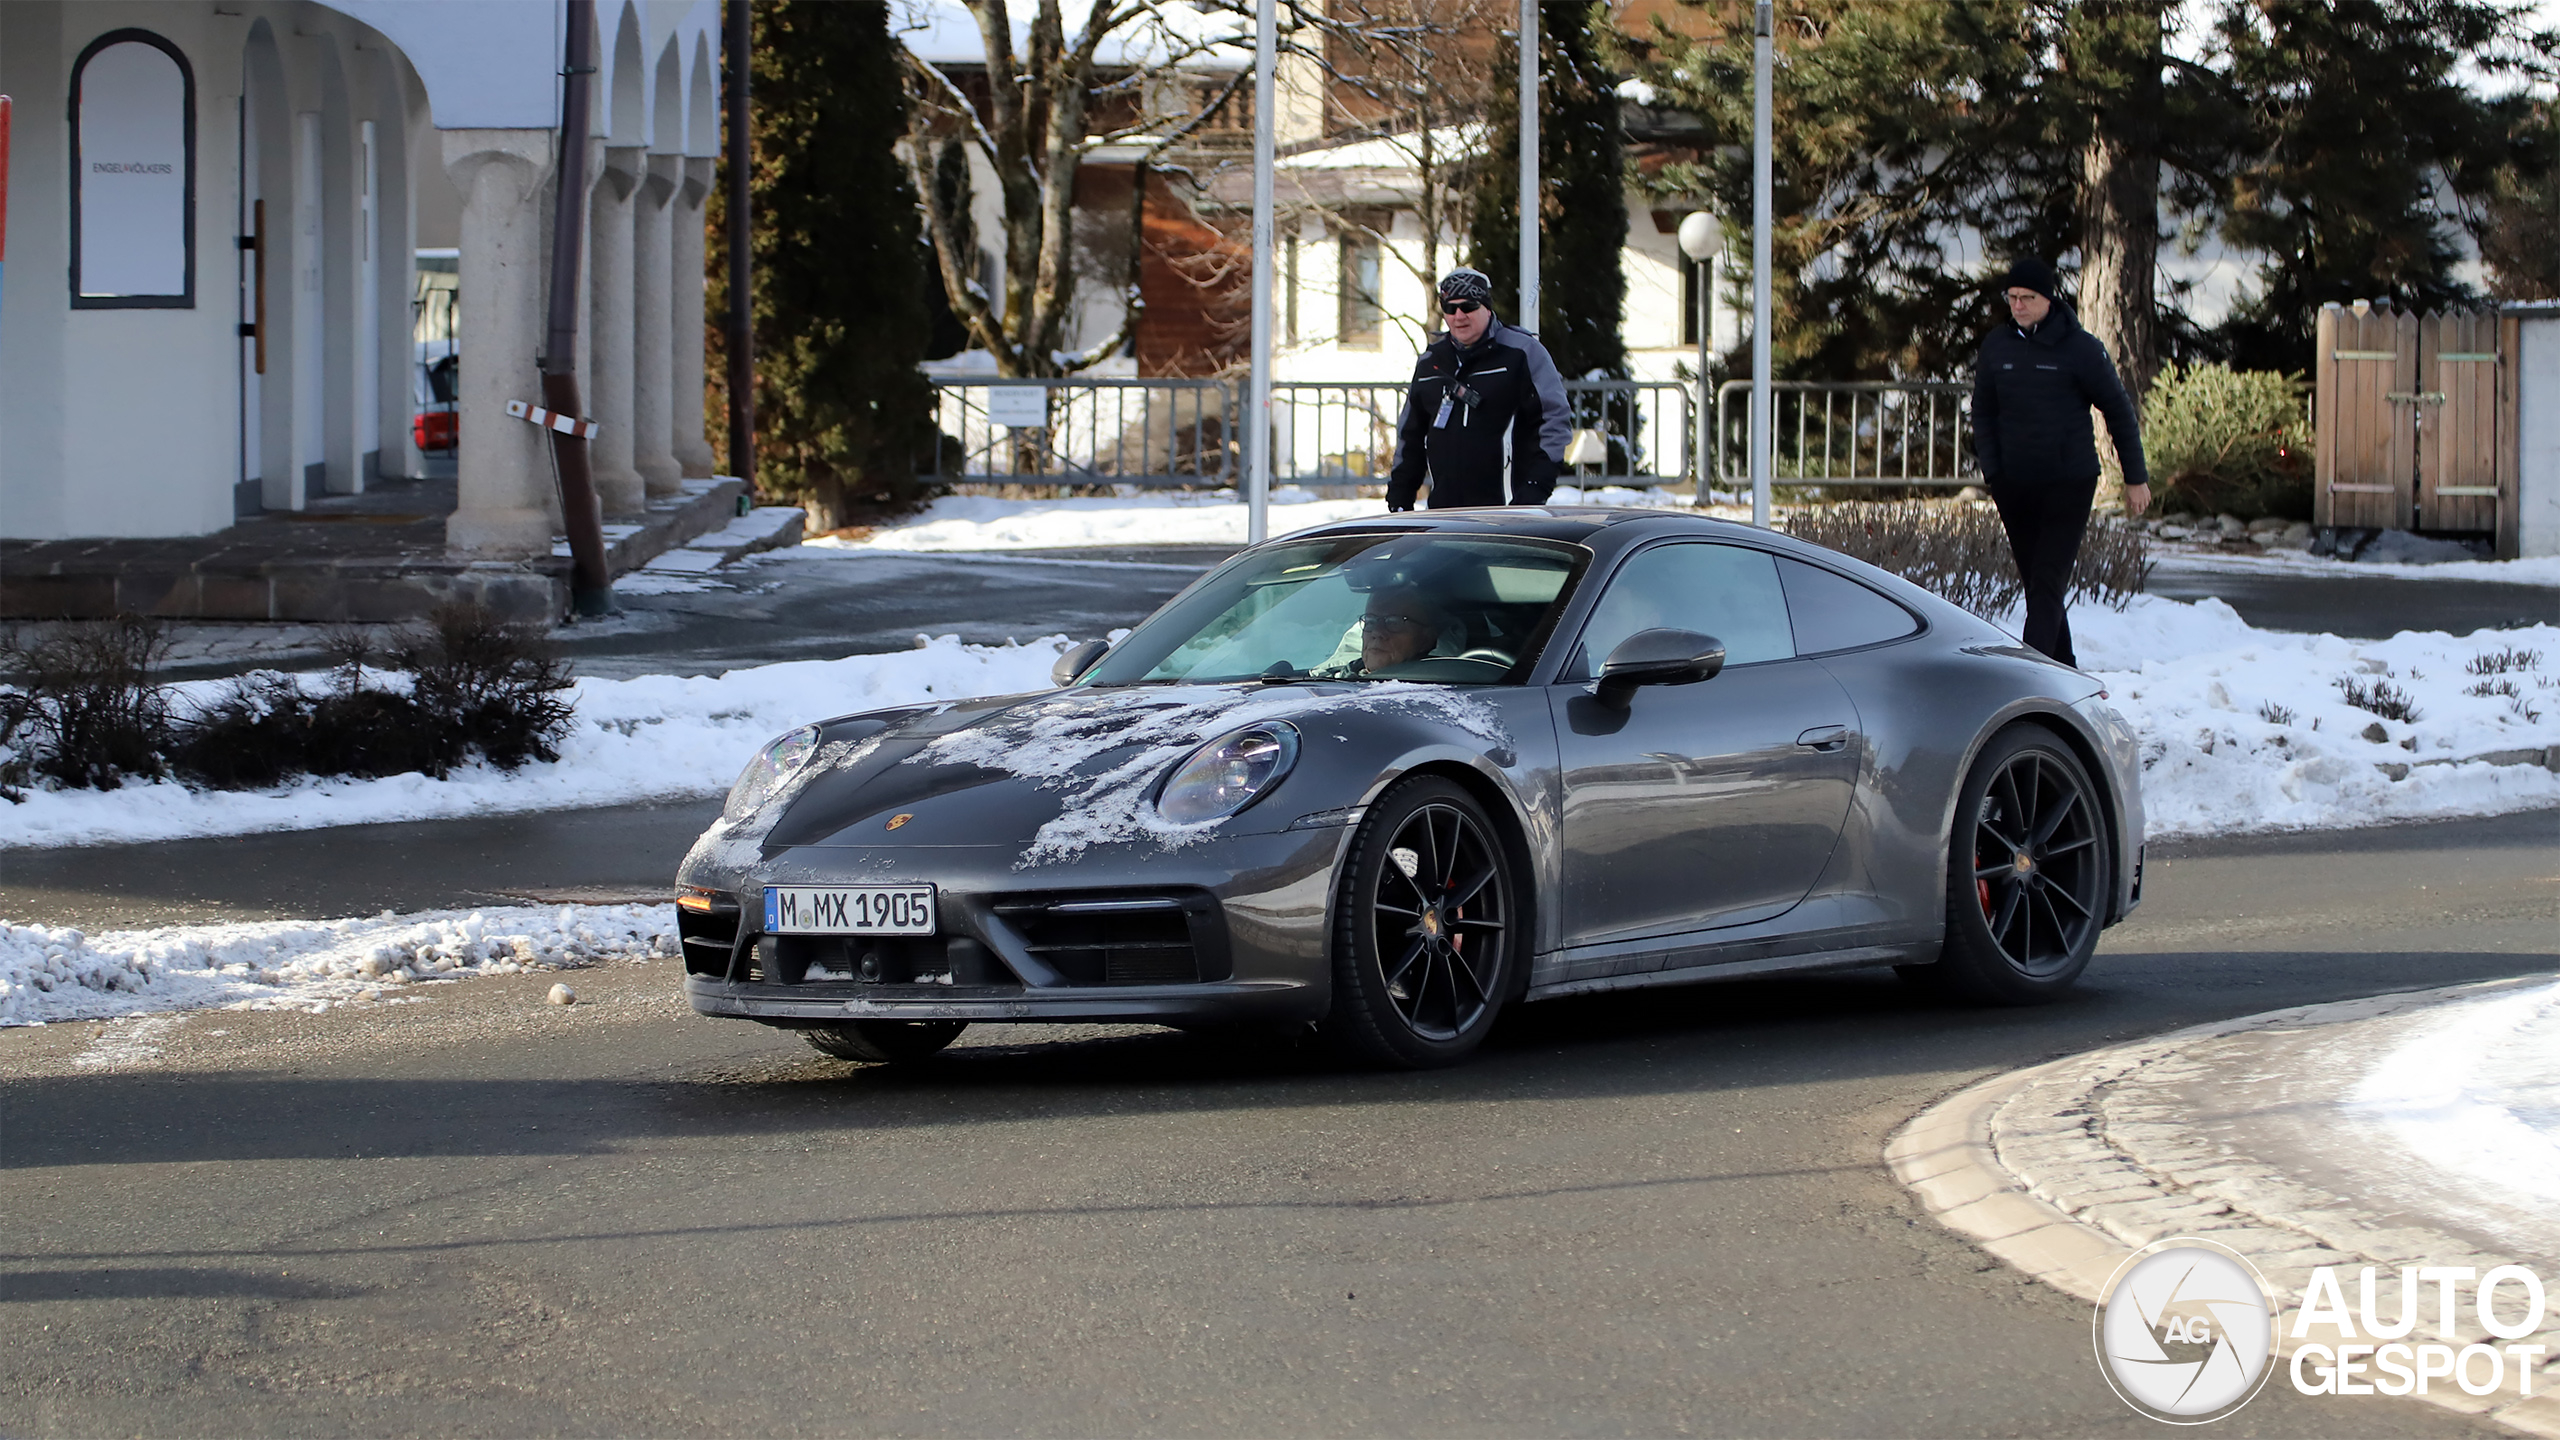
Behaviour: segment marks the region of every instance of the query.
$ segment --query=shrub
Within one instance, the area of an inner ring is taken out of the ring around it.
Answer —
[[[2368,680],[2352,676],[2338,678],[2333,682],[2347,704],[2388,719],[2411,723],[2421,718],[2410,693],[2383,678]]]
[[[113,788],[125,778],[172,773],[211,788],[266,787],[305,774],[373,778],[415,771],[441,778],[476,755],[510,771],[532,760],[555,760],[574,713],[564,694],[572,682],[536,627],[502,623],[480,606],[464,604],[438,609],[424,628],[397,639],[388,657],[400,674],[373,669],[374,641],[352,626],[332,638],[336,662],[323,685],[273,671],[235,678],[212,697],[174,714],[169,691],[151,677],[165,646],[155,625],[137,618],[63,628],[35,645],[0,640],[0,799],[21,800],[28,786],[42,781],[73,788]]]
[[[1997,617],[2018,604],[2024,588],[1998,515],[1986,508],[1941,502],[1895,501],[1846,503],[1813,507],[1785,517],[1785,533],[1857,558],[1910,581],[1976,614]],[[2145,537],[2121,525],[2093,521],[2075,565],[2068,597],[2120,609],[2143,586],[2149,567]]]
[[[165,694],[150,676],[166,651],[166,642],[156,623],[128,615],[115,620],[66,625],[30,644],[13,633],[0,643],[0,675],[9,697],[0,712],[0,745],[10,753],[0,764],[0,787],[13,788],[42,779],[70,788],[115,789],[127,778],[151,778],[164,773],[170,732]]]
[[[2229,513],[2245,519],[2266,516],[2308,520],[2312,514],[2312,438],[2301,377],[2268,371],[2236,372],[2220,363],[2181,368],[2173,363],[2156,378],[2143,406],[2144,448],[2162,512]]]

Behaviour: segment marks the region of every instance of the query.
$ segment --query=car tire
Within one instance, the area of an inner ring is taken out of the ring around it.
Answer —
[[[1454,1065],[1484,1042],[1513,986],[1526,938],[1511,852],[1485,810],[1465,789],[1443,777],[1423,776],[1401,783],[1371,805],[1344,863],[1336,897],[1331,1007],[1319,1030],[1334,1046],[1360,1062],[1381,1067],[1417,1069]]]
[[[2068,992],[2093,955],[2114,887],[2113,854],[2105,812],[2085,767],[2063,741],[2038,726],[2018,724],[1994,736],[1977,759],[1960,791],[1948,846],[1945,936],[1940,960],[1934,965],[1903,967],[1905,977],[1973,1003],[2017,1006],[2050,1002]]]
[[[841,1060],[877,1063],[913,1062],[929,1058],[950,1045],[968,1027],[965,1021],[889,1021],[871,1020],[808,1028],[802,1032],[807,1043],[824,1054]]]

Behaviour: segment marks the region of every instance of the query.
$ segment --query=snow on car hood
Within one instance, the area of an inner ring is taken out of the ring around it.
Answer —
[[[1475,696],[1443,686],[1381,681],[1346,690],[1230,685],[1078,689],[1013,706],[929,743],[904,763],[969,765],[1009,774],[1064,793],[1061,813],[1033,834],[1016,868],[1065,860],[1095,845],[1147,837],[1172,849],[1216,834],[1224,820],[1182,824],[1163,819],[1154,808],[1150,794],[1157,779],[1203,743],[1258,722],[1347,713],[1406,713],[1458,728],[1496,751],[1513,744],[1499,710]]]

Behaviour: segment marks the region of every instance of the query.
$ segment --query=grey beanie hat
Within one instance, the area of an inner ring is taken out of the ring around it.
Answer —
[[[1462,266],[1451,271],[1438,282],[1438,296],[1443,301],[1471,300],[1489,307],[1492,299],[1490,278],[1478,270]]]

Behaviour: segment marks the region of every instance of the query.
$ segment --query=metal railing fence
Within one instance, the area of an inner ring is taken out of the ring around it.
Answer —
[[[1234,387],[1215,379],[936,379],[938,445],[917,457],[918,478],[939,483],[1131,484],[1153,488],[1224,487],[1242,479],[1232,444],[1239,405]]]
[[[1961,486],[1980,482],[1970,431],[1969,386],[1957,382],[1788,382],[1773,382],[1773,484]],[[1748,486],[1748,416],[1751,381],[1734,379],[1719,386],[1715,422],[1716,475],[1724,489]]]
[[[1003,379],[936,378],[938,447],[917,457],[918,478],[934,483],[1130,484],[1153,488],[1219,488],[1242,484],[1247,471],[1239,447],[1243,386],[1218,379]],[[1374,485],[1385,482],[1393,461],[1407,382],[1280,382],[1273,385],[1274,484]],[[1603,463],[1567,469],[1567,484],[1695,484],[1695,415],[1690,388],[1674,382],[1568,381],[1565,388],[1576,428],[1600,431],[1607,452]]]

